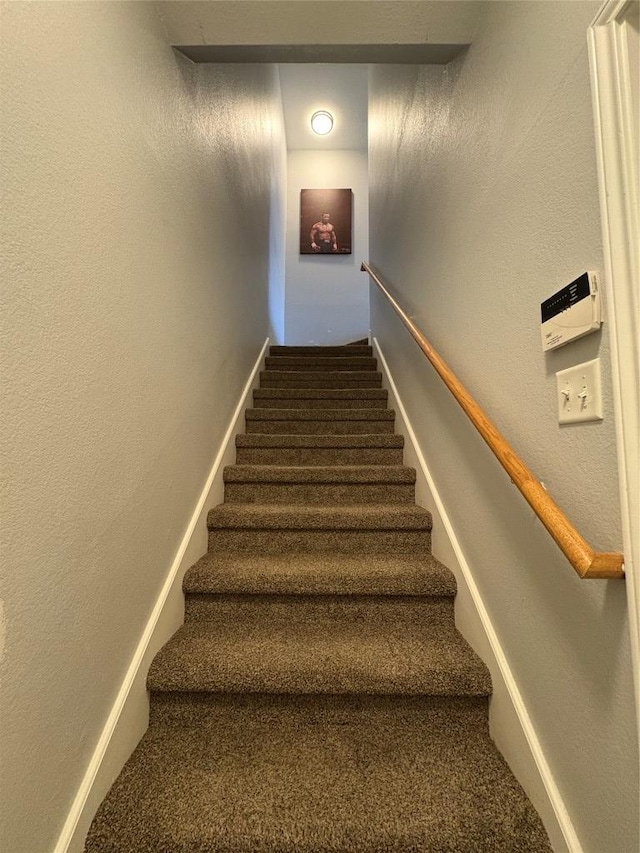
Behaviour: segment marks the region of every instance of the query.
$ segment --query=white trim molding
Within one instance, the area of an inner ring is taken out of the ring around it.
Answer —
[[[587,32],[591,75],[596,149],[604,254],[606,292],[610,333],[624,555],[639,736],[640,734],[640,558],[640,324],[639,259],[640,251],[638,199],[638,140],[634,126],[635,99],[628,48],[629,38],[627,18],[634,5],[630,0],[606,0]]]
[[[372,340],[383,375],[383,384],[389,392],[390,404],[396,411],[396,431],[405,437],[405,463],[416,468],[416,501],[430,510],[433,518],[433,554],[451,569],[456,577],[458,590],[455,603],[456,626],[490,669],[493,685],[493,693],[490,706],[490,729],[494,740],[541,817],[555,853],[584,853],[505,654],[482,599],[466,557],[435,483],[379,343],[374,336]]]
[[[89,826],[99,805],[148,726],[149,701],[146,686],[146,675],[153,657],[182,624],[184,617],[184,600],[182,582],[185,571],[206,551],[207,543],[206,517],[209,509],[223,501],[223,468],[235,461],[235,435],[243,430],[243,417],[249,396],[258,383],[258,376],[269,342],[267,337],[243,390],[205,484],[129,666],[54,849],[54,853],[81,853]]]

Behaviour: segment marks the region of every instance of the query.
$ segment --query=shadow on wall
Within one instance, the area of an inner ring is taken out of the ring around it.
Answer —
[[[270,199],[269,232],[268,304],[270,327],[270,336],[273,344],[285,345],[285,239],[286,203],[285,194],[280,181],[273,180],[271,188]],[[283,164],[283,175],[286,168],[286,160]]]

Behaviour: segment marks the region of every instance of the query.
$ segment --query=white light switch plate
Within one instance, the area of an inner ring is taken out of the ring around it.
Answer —
[[[603,420],[602,404],[600,362],[598,358],[590,361],[556,373],[557,391],[558,418],[560,424],[574,423]]]

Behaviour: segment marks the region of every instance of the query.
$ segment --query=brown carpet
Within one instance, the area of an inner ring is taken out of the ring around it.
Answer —
[[[551,849],[538,816],[491,741],[488,730],[489,671],[455,629],[453,613],[455,578],[430,553],[431,516],[414,499],[415,472],[402,464],[402,439],[393,433],[394,419],[370,348],[360,343],[343,347],[272,347],[247,417],[247,434],[237,437],[237,464],[225,470],[225,503],[209,512],[209,551],[185,575],[186,622],[154,659],[147,678],[152,700],[150,727],[95,816],[86,843],[86,853],[488,853],[547,853]]]

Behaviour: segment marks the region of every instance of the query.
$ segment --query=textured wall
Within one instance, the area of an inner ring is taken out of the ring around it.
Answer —
[[[603,272],[586,40],[586,31],[598,3],[488,3],[469,54],[448,68],[378,67],[370,69],[370,227],[372,260],[399,295],[403,305],[594,546],[604,549],[621,547],[607,329],[547,355],[540,352],[539,305],[554,290],[588,268]],[[637,848],[637,755],[624,582],[580,581],[401,327],[377,295],[372,297],[372,329],[382,345],[409,409],[422,445],[586,853],[626,853]],[[559,428],[556,413],[554,372],[599,355],[603,366],[605,421]]]
[[[297,150],[288,152],[285,327],[287,345],[311,345],[344,344],[367,336],[369,328],[369,296],[367,279],[360,271],[360,263],[368,257],[368,176],[366,151],[317,151]],[[301,188],[351,188],[353,192],[353,214],[352,255],[334,257],[299,254],[300,240],[300,192]]]
[[[197,68],[170,49],[153,3],[51,3],[5,3],[2,8],[3,190],[3,413],[2,466],[10,485],[2,501],[4,640],[2,664],[2,776],[2,849],[14,853],[48,853],[53,847],[117,691],[198,498],[247,375],[268,332],[269,244],[283,246],[283,135],[275,69],[236,66]],[[283,269],[276,256],[270,269]]]
[[[227,44],[391,44],[422,43],[463,44],[471,41],[477,22],[479,12],[477,0],[438,0],[427,2],[423,0],[375,0],[365,5],[361,0],[323,0],[322,11],[318,10],[313,0],[228,0],[164,0],[158,5],[173,45]]]

